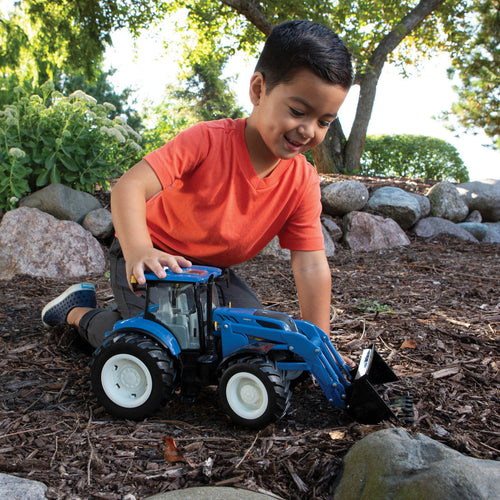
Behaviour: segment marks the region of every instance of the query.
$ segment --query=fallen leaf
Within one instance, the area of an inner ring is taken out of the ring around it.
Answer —
[[[417,346],[417,342],[413,340],[406,339],[401,346],[400,349],[415,349]]]
[[[164,443],[164,454],[165,460],[172,463],[179,462],[185,462],[192,467],[194,467],[194,464],[182,454],[182,453],[177,447],[175,443],[174,439],[169,437],[170,438],[163,438]]]
[[[340,431],[336,430],[337,431],[333,431],[329,432],[329,435],[332,440],[340,440],[344,438],[345,436],[345,432]]]

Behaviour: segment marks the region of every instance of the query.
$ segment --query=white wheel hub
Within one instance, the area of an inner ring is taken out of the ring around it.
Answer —
[[[109,399],[114,403],[125,408],[133,408],[138,407],[145,403],[151,394],[152,390],[152,378],[149,369],[141,360],[134,356],[127,354],[118,354],[111,357],[104,365],[101,372],[101,381],[103,389]]]
[[[247,372],[240,372],[231,377],[226,386],[226,394],[227,400],[232,410],[242,418],[253,419],[259,418],[266,410],[268,406],[268,393],[262,381],[256,376]]]

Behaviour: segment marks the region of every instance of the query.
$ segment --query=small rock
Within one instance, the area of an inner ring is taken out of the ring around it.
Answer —
[[[450,220],[453,222],[462,222],[467,216],[469,212],[469,208],[468,207],[462,198],[457,188],[451,183],[444,181],[433,186],[429,191],[427,195],[430,202],[431,208],[430,214],[434,217],[438,217]]]
[[[409,238],[397,223],[391,219],[363,212],[351,212],[344,217],[345,231],[344,240],[351,249],[355,251],[370,251],[396,247],[410,244]]]
[[[0,473],[0,499],[17,500],[46,500],[45,493],[47,489],[46,485],[40,482],[6,474]]]
[[[340,182],[335,182],[328,185],[322,189],[322,197],[321,199],[324,213],[329,215],[338,216],[342,216],[350,212],[360,210],[365,206],[369,198],[369,193],[367,188],[361,183],[357,181],[344,181]]]
[[[341,229],[333,219],[333,218],[327,215],[321,215],[321,221],[323,225],[328,232],[333,241],[336,242],[340,241],[343,235],[343,233]]]
[[[474,236],[477,240],[482,241],[486,236],[488,232],[488,227],[486,224],[470,222],[464,222],[458,224],[459,227],[464,229]]]
[[[406,229],[411,227],[421,218],[422,212],[421,205],[424,205],[416,196],[396,187],[387,186],[376,190],[370,198],[366,208],[370,212],[387,217],[397,222],[401,228]]]
[[[36,208],[44,212],[48,213],[61,220],[69,220],[80,223],[87,214],[91,211],[102,207],[98,200],[90,194],[72,189],[64,185],[58,183],[54,183],[28,196],[20,201],[19,206],[22,207]]]
[[[99,208],[88,213],[83,220],[82,225],[85,229],[91,232],[93,236],[99,239],[106,239],[112,236],[114,231],[112,216],[110,211],[104,208]]]
[[[500,221],[500,180],[490,179],[482,180],[458,184],[457,189],[464,202],[470,210],[478,210],[481,214],[482,218],[484,222],[496,222]]]
[[[440,234],[447,234],[455,236],[466,241],[478,241],[471,233],[449,220],[437,217],[428,217],[419,221],[413,230],[416,235],[420,237],[428,238],[436,236]]]

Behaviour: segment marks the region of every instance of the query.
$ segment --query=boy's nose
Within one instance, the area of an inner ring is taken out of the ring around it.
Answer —
[[[298,131],[301,136],[306,139],[310,139],[314,137],[314,127],[309,123],[303,123],[298,127]]]

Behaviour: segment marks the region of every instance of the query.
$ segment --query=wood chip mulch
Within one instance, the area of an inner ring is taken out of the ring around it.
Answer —
[[[311,380],[301,383],[294,392],[288,414],[280,421],[260,431],[249,431],[232,425],[217,407],[215,387],[206,388],[194,404],[183,403],[178,396],[161,412],[145,421],[135,422],[112,418],[99,407],[90,389],[88,367],[91,351],[71,328],[62,326],[47,331],[38,319],[42,306],[74,282],[25,277],[0,282],[0,472],[40,481],[48,485],[48,499],[124,499],[128,494],[140,499],[161,492],[195,486],[212,485],[241,487],[289,499],[331,499],[342,458],[351,446],[367,434],[386,427],[401,426],[411,433],[422,433],[471,457],[498,460],[500,455],[499,353],[500,313],[500,245],[468,243],[449,238],[436,238],[427,241],[415,240],[407,247],[368,253],[354,253],[340,248],[330,261],[333,279],[332,338],[339,351],[357,360],[363,349],[374,342],[380,354],[401,378],[389,390],[395,393],[412,393],[415,401],[415,422],[408,424],[386,422],[372,426],[357,424],[340,410],[330,406],[318,386]],[[266,307],[298,316],[298,305],[288,264],[269,258],[258,257],[236,269],[258,294]],[[88,276],[97,285],[99,305],[108,305],[113,300],[107,279],[101,276]],[[165,442],[172,437],[184,461],[170,462],[165,459]]]

